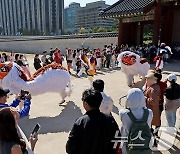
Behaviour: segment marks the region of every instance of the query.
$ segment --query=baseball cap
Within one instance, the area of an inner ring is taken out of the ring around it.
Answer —
[[[4,89],[0,87],[0,97],[2,97],[9,93],[11,91],[8,89]]]
[[[175,80],[176,82],[177,78],[175,74],[170,74],[167,76],[167,80],[170,81]]]
[[[161,43],[160,47],[161,46],[164,46],[165,48],[166,44],[165,43]]]

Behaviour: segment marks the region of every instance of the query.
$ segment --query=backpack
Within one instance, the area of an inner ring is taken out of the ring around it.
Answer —
[[[133,114],[129,108],[127,113],[132,122],[132,125],[129,132],[127,146],[126,144],[126,149],[128,154],[151,154],[152,152],[152,150],[150,148],[150,143],[152,136],[152,134],[148,124],[147,125],[147,121],[149,113],[148,109],[144,109],[144,114],[142,119],[141,120],[137,120]]]

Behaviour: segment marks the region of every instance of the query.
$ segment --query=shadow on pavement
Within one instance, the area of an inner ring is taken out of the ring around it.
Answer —
[[[179,154],[180,152],[179,145],[180,147],[180,133],[178,130],[176,137],[176,139],[175,144],[171,147],[172,148],[167,151],[156,151],[152,153],[154,154],[170,154],[168,153],[173,154]],[[167,140],[163,140],[165,142],[167,143],[165,144],[168,144]]]
[[[26,135],[27,136],[29,136],[31,133],[33,129],[37,122],[38,123],[41,125],[41,130],[40,128],[39,134],[55,133],[60,132],[68,132],[71,130],[73,123],[74,125],[75,120],[81,116],[82,116],[82,113],[79,107],[75,105],[76,104],[72,101],[68,102],[67,103],[67,104],[60,114],[54,117],[39,117],[31,119],[28,118],[30,117],[27,117],[19,121],[19,125]]]
[[[110,68],[103,68],[100,70],[98,70],[98,72],[105,73],[112,73],[118,70],[122,70],[121,69],[120,67],[115,67],[114,69]],[[102,75],[103,75],[103,74],[102,73]],[[105,75],[105,74],[104,73],[104,75]]]
[[[176,72],[178,73],[174,73],[178,76],[180,76],[179,74],[180,72],[180,61],[175,61],[175,60],[171,62],[169,62],[164,64],[163,71],[162,73],[165,74],[170,74],[170,72]],[[151,68],[152,70],[155,66],[155,64],[151,64]]]
[[[172,74],[169,72],[163,71],[162,74],[166,74],[167,75]],[[180,77],[180,75],[175,73],[174,74],[179,77]]]
[[[179,145],[180,147],[180,132],[178,131],[176,136],[176,140],[177,144],[176,142],[174,146],[173,144],[173,147],[168,151],[172,154],[179,154],[180,152]]]

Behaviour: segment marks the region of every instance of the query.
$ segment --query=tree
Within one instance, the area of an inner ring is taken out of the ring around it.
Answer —
[[[84,34],[85,32],[85,28],[81,27],[79,32],[80,34]]]
[[[49,29],[47,27],[46,30],[45,34],[47,35],[50,35]]]
[[[95,28],[97,27],[93,28],[93,33],[97,33],[97,28]]]
[[[116,27],[109,27],[108,29],[107,27],[107,32],[117,32],[118,30],[118,28]]]
[[[29,29],[24,29],[22,33],[24,35],[32,35],[31,31],[27,30]]]
[[[4,30],[1,26],[0,29],[0,34],[2,34]]]
[[[40,35],[41,33],[36,27],[34,30],[33,28],[32,34],[35,35]]]
[[[22,35],[23,31],[23,28],[19,28],[21,29],[18,29],[17,35]]]
[[[144,27],[143,39],[143,43],[147,44],[152,43],[153,37],[153,25],[151,24],[146,24]]]
[[[93,29],[89,29],[89,33],[93,33]]]
[[[107,31],[106,28],[102,27],[99,27],[97,30],[98,33],[105,32]]]

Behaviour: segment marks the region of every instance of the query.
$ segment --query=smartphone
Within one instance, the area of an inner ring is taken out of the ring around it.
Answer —
[[[33,135],[39,132],[39,131],[41,127],[39,123],[37,123],[33,130],[31,134]]]
[[[30,93],[27,91],[21,90],[20,97],[23,101],[25,99],[25,95],[28,95]]]

